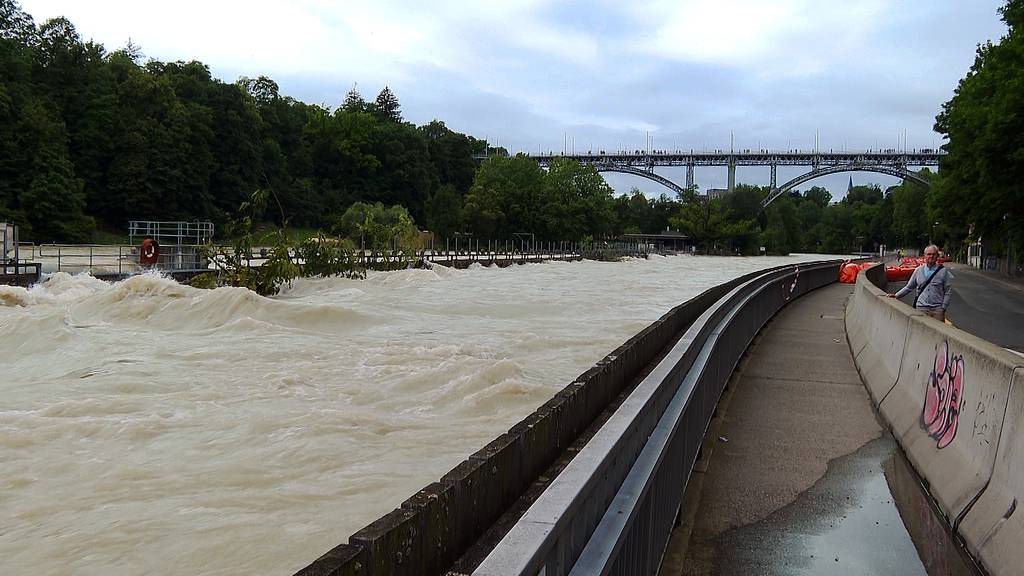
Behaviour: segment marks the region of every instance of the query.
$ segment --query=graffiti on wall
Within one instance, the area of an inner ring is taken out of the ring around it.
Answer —
[[[976,440],[979,446],[986,446],[991,444],[991,436],[995,433],[997,424],[997,419],[1001,417],[1001,413],[996,407],[996,394],[993,392],[983,394],[975,408],[975,414],[973,430],[973,436]]]
[[[963,400],[963,390],[965,366],[962,355],[950,355],[948,341],[944,341],[936,350],[933,367],[928,379],[922,416],[922,425],[931,437],[937,441],[937,447],[941,449],[949,445],[956,435],[961,407]]]

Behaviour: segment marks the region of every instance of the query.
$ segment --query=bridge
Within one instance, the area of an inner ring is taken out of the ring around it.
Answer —
[[[861,171],[880,173],[919,183],[927,187],[929,182],[912,171],[909,167],[936,167],[945,153],[932,149],[910,150],[885,149],[850,152],[744,150],[740,152],[724,151],[705,152],[625,151],[610,153],[603,151],[580,154],[526,154],[545,168],[554,160],[563,158],[594,166],[599,172],[615,172],[629,174],[649,179],[678,193],[694,189],[694,169],[699,166],[722,166],[728,168],[728,191],[735,190],[735,175],[737,166],[769,166],[771,191],[761,204],[764,208],[777,198],[809,180],[835,173]],[[808,172],[778,186],[777,179],[777,166],[805,166],[811,168]],[[654,172],[657,167],[686,167],[686,185],[681,185]]]

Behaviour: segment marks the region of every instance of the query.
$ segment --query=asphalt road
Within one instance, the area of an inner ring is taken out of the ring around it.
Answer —
[[[949,263],[947,267],[953,272],[953,293],[946,319],[956,327],[1000,346],[1024,353],[1024,279],[1011,279],[998,273],[978,270],[961,264]],[[906,283],[890,283],[889,292],[901,287]],[[901,300],[912,306],[914,292]]]

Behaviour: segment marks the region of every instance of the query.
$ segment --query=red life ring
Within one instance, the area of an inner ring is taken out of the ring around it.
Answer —
[[[159,256],[159,245],[157,241],[150,238],[143,239],[140,249],[140,256],[139,260],[140,264],[147,265],[157,264]]]

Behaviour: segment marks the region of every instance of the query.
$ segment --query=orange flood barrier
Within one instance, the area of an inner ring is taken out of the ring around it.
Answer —
[[[839,276],[839,282],[852,284],[856,282],[856,277],[860,270],[873,266],[878,263],[872,262],[858,263],[847,262],[840,267]]]
[[[915,267],[907,266],[900,266],[898,267],[886,267],[886,280],[890,282],[903,281],[909,280],[915,269]]]

